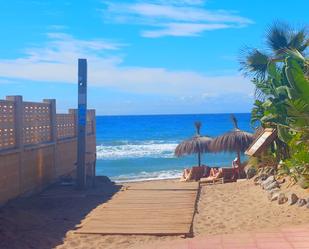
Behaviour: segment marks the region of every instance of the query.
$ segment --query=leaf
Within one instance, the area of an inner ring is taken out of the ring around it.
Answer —
[[[296,60],[289,57],[286,60],[287,65],[286,70],[285,68],[287,78],[291,86],[295,88],[298,93],[300,98],[307,104],[309,104],[309,83],[308,81],[305,77],[304,73],[302,69]]]
[[[284,142],[287,143],[288,143],[292,140],[293,136],[290,134],[288,129],[279,125],[277,127],[277,131],[279,139]]]
[[[292,88],[285,86],[281,86],[276,88],[276,93],[277,91],[278,95],[284,95],[288,97],[289,99],[293,99],[297,97],[297,92]]]
[[[293,34],[291,38],[288,46],[291,48],[294,48],[301,52],[303,52],[305,48],[304,46],[306,43],[307,39],[306,35],[307,36],[305,28],[303,28],[295,34]]]
[[[261,119],[261,122],[264,123],[277,123],[278,121],[278,119],[276,115],[272,114],[266,114],[268,115],[264,115]]]
[[[282,22],[275,22],[269,29],[266,35],[266,41],[269,46],[276,54],[280,54],[281,50],[286,48],[288,47],[290,31],[291,29],[288,25]]]
[[[267,67],[267,71],[270,77],[274,80],[275,84],[275,86],[279,86],[280,85],[281,77],[280,71],[278,70],[275,63],[273,62],[269,62]]]
[[[256,49],[246,49],[240,59],[241,69],[245,74],[246,75],[253,75],[258,78],[265,78],[265,75],[267,71],[267,66],[269,61],[269,57],[265,54]]]

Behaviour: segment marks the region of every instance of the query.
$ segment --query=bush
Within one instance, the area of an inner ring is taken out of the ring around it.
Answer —
[[[280,169],[280,174],[290,176],[293,182],[296,183],[296,182],[303,188],[308,188],[309,186],[309,148],[308,144],[304,142],[300,142],[299,136],[295,136],[291,141],[289,144],[290,148],[290,158],[284,161],[282,166]]]

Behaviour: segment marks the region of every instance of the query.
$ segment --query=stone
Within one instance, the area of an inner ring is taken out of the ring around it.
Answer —
[[[253,178],[256,174],[257,172],[255,168],[254,167],[250,167],[246,172],[247,179],[249,179]]]
[[[276,188],[274,188],[270,190],[268,190],[270,193],[279,191],[281,189],[278,187]]]
[[[280,184],[281,184],[285,183],[286,179],[284,178],[281,179],[276,181],[279,183]]]
[[[295,193],[290,193],[288,196],[288,205],[294,205],[298,200],[299,199]]]
[[[275,181],[270,184],[268,184],[265,188],[264,186],[265,190],[271,190],[275,188],[279,188],[279,184]]]
[[[260,179],[260,175],[256,175],[258,176],[255,176],[253,180],[255,183],[259,181]]]
[[[297,204],[297,206],[301,207],[307,204],[307,201],[304,199],[298,199]]]
[[[307,202],[306,208],[308,208],[309,210],[309,202]]]
[[[309,183],[308,178],[304,176],[300,176],[298,179],[297,184],[304,189],[308,189],[309,187]]]
[[[262,181],[261,186],[265,189],[267,186],[275,181],[275,177],[273,176],[269,176],[266,180]]]
[[[280,205],[285,203],[289,200],[288,199],[285,195],[284,193],[280,193],[278,197],[278,204]]]
[[[256,182],[256,185],[261,185],[263,181],[260,179]]]
[[[273,189],[276,191],[270,191],[268,194],[268,198],[270,201],[274,201],[278,199],[280,193],[280,189],[276,188],[278,189]]]
[[[268,175],[263,173],[263,174],[260,175],[259,178],[261,181],[265,181],[269,176]]]
[[[276,192],[280,191],[280,188],[274,188],[270,190],[268,190],[269,193],[272,194]]]

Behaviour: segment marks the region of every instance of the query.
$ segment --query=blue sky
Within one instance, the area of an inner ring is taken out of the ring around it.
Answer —
[[[8,95],[23,95],[24,99],[37,101],[47,98],[56,98],[58,111],[63,113],[67,108],[76,107],[76,90],[77,58],[88,58],[89,73],[89,108],[96,108],[98,114],[148,114],[249,112],[253,99],[253,88],[248,79],[243,78],[239,72],[238,56],[240,49],[246,45],[254,47],[263,47],[263,37],[266,27],[275,20],[281,20],[297,25],[308,24],[307,1],[299,0],[295,6],[291,6],[291,1],[277,0],[232,0],[143,0],[127,1],[89,0],[85,1],[67,0],[11,0],[1,2],[0,29],[0,75],[1,99]]]

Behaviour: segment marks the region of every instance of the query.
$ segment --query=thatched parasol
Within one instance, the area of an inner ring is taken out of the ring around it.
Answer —
[[[240,130],[238,126],[237,120],[234,115],[231,115],[231,118],[234,125],[234,129],[231,131],[219,136],[212,141],[210,145],[210,149],[214,152],[226,151],[231,152],[237,152],[237,160],[239,165],[241,165],[240,154],[240,152],[244,152],[250,145],[253,141],[254,139],[254,135],[248,132]]]
[[[196,135],[193,137],[189,139],[185,140],[178,145],[175,150],[175,155],[178,157],[186,155],[197,154],[198,156],[198,165],[201,166],[201,153],[204,153],[209,151],[209,145],[212,140],[212,138],[205,136],[201,136],[200,133],[201,123],[199,122],[195,122],[196,131]]]

